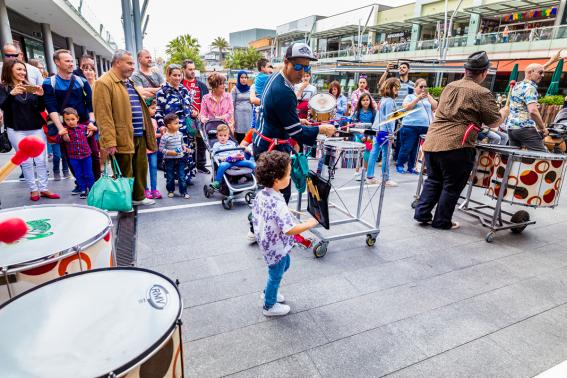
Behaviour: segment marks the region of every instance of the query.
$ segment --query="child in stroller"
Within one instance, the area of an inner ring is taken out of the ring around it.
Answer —
[[[255,164],[251,161],[245,159],[244,148],[238,146],[229,136],[229,128],[223,121],[213,120],[208,122],[204,127],[203,137],[208,147],[212,163],[213,171],[212,184],[204,186],[204,193],[207,198],[210,198],[216,190],[226,197],[222,201],[224,209],[231,209],[233,206],[233,200],[235,195],[239,193],[246,192],[245,197],[246,202],[251,203],[257,188],[256,178],[254,176]]]

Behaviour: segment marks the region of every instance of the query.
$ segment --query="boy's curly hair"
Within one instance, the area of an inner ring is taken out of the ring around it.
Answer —
[[[256,178],[261,185],[272,188],[276,179],[282,179],[285,175],[290,164],[290,156],[286,153],[278,151],[272,151],[261,154],[256,163]]]

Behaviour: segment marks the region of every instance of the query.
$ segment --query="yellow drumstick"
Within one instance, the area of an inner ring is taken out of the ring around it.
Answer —
[[[0,182],[1,182],[6,179],[9,174],[18,166],[10,161],[8,161],[4,166],[0,167]]]

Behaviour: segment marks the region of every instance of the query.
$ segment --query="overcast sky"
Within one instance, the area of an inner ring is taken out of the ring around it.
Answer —
[[[410,0],[350,0],[346,2],[323,0],[291,0],[270,2],[255,0],[242,1],[226,0],[217,1],[211,0],[149,0],[148,12],[150,20],[143,45],[154,54],[165,57],[165,46],[168,41],[182,34],[189,34],[198,39],[202,47],[200,52],[205,53],[212,41],[219,36],[225,37],[228,42],[230,32],[254,28],[276,29],[276,26],[314,14],[324,16],[328,16],[371,4],[380,3],[395,6],[415,2]],[[84,0],[84,2],[110,31],[119,46],[124,47],[124,38],[121,20],[121,2],[117,0]],[[144,1],[140,0],[140,6]]]

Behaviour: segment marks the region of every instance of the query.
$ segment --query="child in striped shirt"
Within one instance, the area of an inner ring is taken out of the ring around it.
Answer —
[[[183,142],[183,134],[179,131],[180,125],[178,116],[173,113],[164,116],[164,121],[167,131],[161,137],[159,149],[163,154],[164,158],[166,174],[166,188],[168,192],[168,197],[173,199],[175,188],[175,177],[177,172],[180,195],[186,199],[190,199],[190,195],[187,193],[187,189],[185,173],[185,164],[184,153],[189,153],[190,151],[187,146]]]

